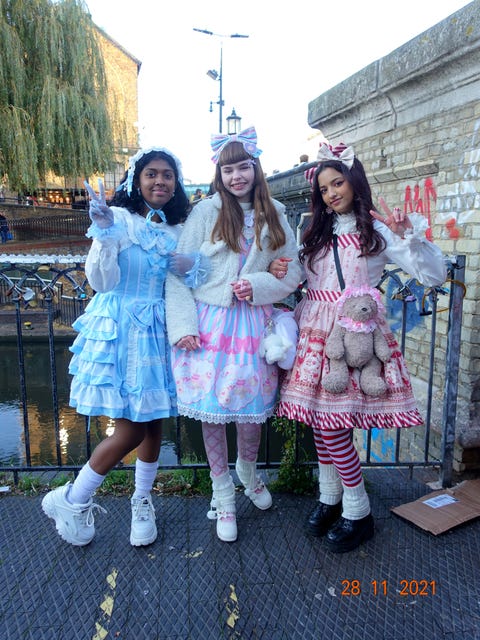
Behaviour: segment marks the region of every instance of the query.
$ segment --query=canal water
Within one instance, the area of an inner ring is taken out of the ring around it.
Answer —
[[[57,465],[57,460],[52,390],[48,346],[46,342],[24,343],[25,379],[27,390],[27,408],[32,466]],[[21,466],[26,464],[24,426],[17,347],[16,343],[0,343],[0,466],[12,465]],[[69,391],[71,376],[67,373],[71,355],[68,342],[61,341],[56,344],[55,352],[59,414],[59,434],[62,465],[82,465],[86,460],[86,419],[68,405]],[[199,421],[180,418],[182,462],[202,462],[206,460]],[[160,465],[174,465],[178,464],[176,445],[176,420],[164,420],[162,449],[159,461]],[[94,417],[90,422],[91,450],[108,435],[113,426],[113,421],[105,417]],[[281,455],[281,443],[278,435],[272,435],[270,454],[271,460],[278,461]],[[236,452],[235,430],[232,426],[227,429],[230,461],[234,461]],[[129,465],[135,461],[135,452],[123,460]]]

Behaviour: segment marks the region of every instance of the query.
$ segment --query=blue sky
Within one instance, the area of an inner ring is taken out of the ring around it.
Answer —
[[[209,182],[213,174],[209,142],[211,133],[218,132],[219,83],[205,75],[210,68],[219,71],[221,48],[223,52],[223,117],[229,116],[233,108],[242,119],[242,128],[253,124],[257,129],[262,165],[267,174],[292,168],[302,153],[309,153],[312,158],[318,145],[318,132],[307,125],[308,102],[369,64],[389,53],[469,3],[463,0],[345,0],[338,2],[299,0],[285,5],[277,0],[179,0],[167,3],[156,0],[85,0],[95,23],[142,62],[139,78],[139,133],[142,146],[161,145],[171,149],[182,161],[186,179],[195,182]],[[205,29],[219,35],[211,36],[195,32],[194,28]],[[227,36],[238,33],[250,37],[234,39]],[[208,111],[212,100],[213,112]]]

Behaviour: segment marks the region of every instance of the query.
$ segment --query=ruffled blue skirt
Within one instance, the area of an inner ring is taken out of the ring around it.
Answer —
[[[73,376],[70,395],[70,404],[81,414],[92,416],[103,415],[113,418],[125,418],[135,422],[145,422],[177,415],[175,384],[171,372],[170,349],[166,336],[164,305],[163,300],[152,302],[145,300],[125,300],[124,296],[112,292],[96,294],[82,315],[72,325],[79,333],[70,349],[74,353],[68,370]]]

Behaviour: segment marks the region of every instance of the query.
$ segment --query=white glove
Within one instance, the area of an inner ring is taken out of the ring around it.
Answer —
[[[99,192],[98,196],[88,182],[84,182],[85,187],[91,199],[89,207],[89,215],[92,221],[101,229],[106,229],[114,224],[114,218],[113,211],[106,205],[105,190],[103,182],[100,178],[98,180]]]

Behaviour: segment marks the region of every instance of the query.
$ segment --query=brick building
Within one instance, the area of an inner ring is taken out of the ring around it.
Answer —
[[[128,158],[139,150],[138,129],[138,88],[137,83],[141,62],[114,40],[100,28],[96,27],[99,43],[104,59],[105,69],[108,86],[108,104],[111,117],[115,146],[115,165],[112,170],[104,176],[105,185],[108,192],[114,191],[125,171]]]
[[[138,90],[137,83],[141,62],[108,35],[105,31],[94,25],[104,61],[108,90],[108,110],[112,126],[114,142],[114,164],[111,170],[103,176],[107,195],[111,195],[119,183],[126,168],[128,158],[139,149],[138,130]],[[75,205],[83,207],[85,199],[83,184],[84,176],[66,178],[49,174],[44,185],[35,192],[35,200],[39,205],[70,206]],[[96,184],[96,176],[89,176]]]
[[[403,205],[407,212],[419,212],[428,218],[431,226],[431,237],[447,255],[466,255],[465,283],[456,432],[455,464],[458,469],[480,468],[480,197],[480,0],[476,0],[381,59],[376,61],[319,96],[309,104],[308,123],[333,143],[341,141],[353,145],[369,176],[375,203],[382,197],[390,206]],[[273,195],[286,204],[292,224],[297,224],[309,206],[309,186],[302,173],[310,163],[268,179]],[[420,379],[424,377],[427,349],[418,335],[418,346],[407,354],[407,361],[412,374]],[[446,316],[439,313],[436,356],[439,371],[444,369]],[[442,405],[443,378],[435,376],[437,407]]]

